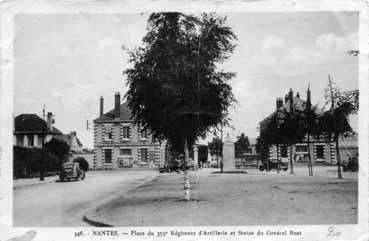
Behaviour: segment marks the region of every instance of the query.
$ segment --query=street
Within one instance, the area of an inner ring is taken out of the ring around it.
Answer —
[[[357,172],[343,172],[343,179],[337,179],[336,166],[314,166],[314,176],[308,176],[306,167],[296,165],[293,176],[287,171],[283,171],[278,174],[276,170],[268,172],[261,172],[256,169],[247,169],[245,173],[213,173],[218,169],[203,169],[191,173],[191,188],[192,202],[183,202],[183,175],[175,173],[165,173],[161,174],[151,181],[138,187],[133,191],[98,206],[87,214],[90,219],[113,226],[165,226],[188,225],[192,226],[245,225],[340,224],[351,224],[357,222],[357,198],[358,193]]]
[[[154,178],[159,172],[151,170],[128,170],[126,171],[97,172],[87,172],[86,179],[82,181],[62,182],[54,182],[18,188],[14,189],[13,202],[14,206],[13,225],[19,227],[53,227],[62,226],[66,227],[73,226],[89,226],[83,221],[83,217],[86,212],[100,203],[108,200],[116,195],[122,195],[129,190]]]

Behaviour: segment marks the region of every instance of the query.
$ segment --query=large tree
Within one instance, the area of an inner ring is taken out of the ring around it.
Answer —
[[[235,74],[218,69],[219,64],[228,59],[235,48],[233,41],[236,37],[231,28],[226,25],[226,18],[211,14],[203,14],[199,17],[175,12],[161,12],[151,14],[148,20],[148,31],[143,40],[143,45],[130,52],[130,62],[133,66],[125,71],[129,87],[126,97],[136,123],[150,130],[154,138],[167,140],[175,150],[184,152],[187,161],[189,153],[188,148],[193,145],[198,137],[204,137],[211,128],[219,125],[224,119],[231,104],[235,101],[231,87],[228,82]]]
[[[325,133],[330,141],[332,138],[335,143],[336,151],[337,164],[338,178],[342,180],[341,165],[341,161],[339,149],[339,137],[346,136],[350,135],[354,133],[349,121],[349,116],[358,112],[359,108],[359,90],[346,91],[342,91],[332,82],[329,76],[329,83],[326,89],[326,104],[331,106],[329,109],[325,111],[320,119],[321,132]]]

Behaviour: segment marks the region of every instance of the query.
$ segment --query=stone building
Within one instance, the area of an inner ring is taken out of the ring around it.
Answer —
[[[337,159],[336,158],[335,144],[332,140],[328,140],[328,139],[325,135],[321,135],[319,138],[315,138],[312,136],[310,136],[310,151],[313,162],[331,164],[336,163]],[[284,110],[288,112],[292,110],[297,110],[304,111],[309,104],[318,116],[324,112],[317,107],[311,105],[311,92],[308,88],[306,100],[303,100],[298,92],[297,92],[295,97],[291,88],[289,92],[285,97],[284,100],[281,97],[276,99],[276,111],[280,111]],[[303,141],[292,146],[292,157],[295,162],[304,162],[308,161],[308,152],[307,135]],[[289,146],[285,145],[273,145],[269,147],[269,159],[277,159],[277,155],[281,161],[288,161],[290,157],[290,150]],[[269,117],[266,117],[260,124],[260,130],[264,127],[268,121]]]
[[[104,100],[102,96],[100,99],[100,116],[93,121],[94,123],[94,169],[112,169],[130,167],[157,166],[161,165],[164,160],[165,150],[164,145],[154,140],[147,130],[139,126],[135,125],[130,111],[126,102],[121,103],[120,93],[118,91],[115,96],[114,108],[104,114]]]

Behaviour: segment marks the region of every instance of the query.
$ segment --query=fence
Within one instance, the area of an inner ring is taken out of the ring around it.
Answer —
[[[238,169],[257,168],[260,161],[260,156],[258,155],[241,152],[236,152],[235,155],[236,159],[235,160],[235,165],[237,169]]]

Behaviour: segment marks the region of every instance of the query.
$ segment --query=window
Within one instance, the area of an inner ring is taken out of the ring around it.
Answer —
[[[132,153],[131,149],[120,149],[120,155],[125,156],[131,156],[132,154]]]
[[[23,146],[23,142],[24,138],[23,135],[17,135],[16,138],[17,146]]]
[[[296,145],[296,152],[308,152],[307,145]]]
[[[37,141],[38,144],[36,144],[40,147],[42,147],[42,143],[43,139],[42,136],[37,136],[38,143]]]
[[[316,158],[319,159],[324,159],[324,145],[317,145],[315,146],[316,150]]]
[[[34,147],[34,139],[33,135],[27,135],[28,142],[28,146],[32,147],[33,145]]]
[[[113,133],[112,126],[113,128],[112,124],[106,124],[105,127],[105,139],[109,140],[113,139]]]
[[[105,163],[112,163],[112,149],[105,149],[104,152],[105,159]]]
[[[129,139],[130,137],[130,127],[126,126],[123,126],[123,138],[125,139]]]
[[[146,129],[141,129],[140,135],[141,133],[141,138],[148,138],[148,135]]]
[[[287,146],[280,146],[280,150],[281,158],[285,158],[289,156],[288,155]]]
[[[141,161],[146,162],[147,162],[148,156],[147,157],[148,151],[147,149],[141,149]]]

